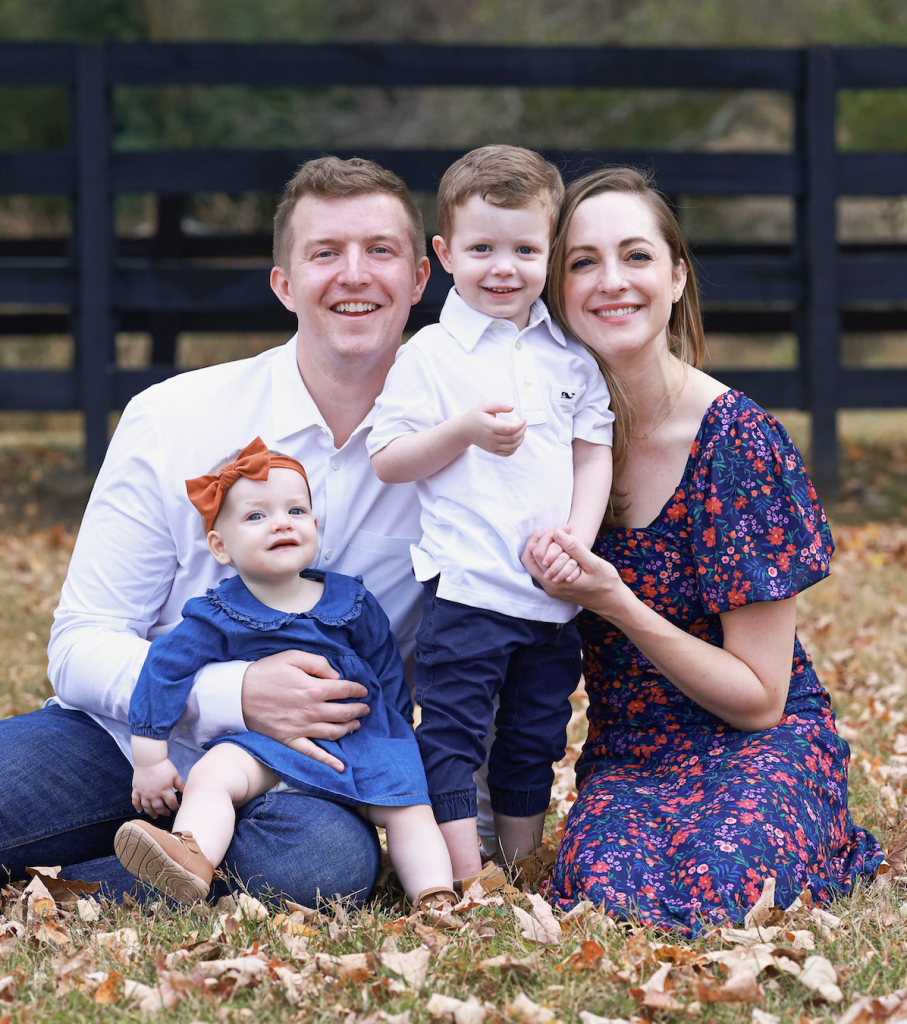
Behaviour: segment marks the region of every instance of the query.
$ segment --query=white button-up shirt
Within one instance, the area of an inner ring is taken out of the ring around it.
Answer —
[[[528,422],[524,440],[513,456],[499,457],[473,445],[442,470],[416,483],[421,504],[422,540],[411,550],[416,577],[422,582],[440,574],[438,596],[451,601],[537,621],[566,622],[576,614],[577,607],[551,597],[535,585],[518,560],[528,538],[535,530],[565,525],[570,513],[573,485],[573,439],[578,438],[597,444],[611,445],[613,420],[606,384],[594,359],[581,345],[563,335],[540,300],[533,304],[528,326],[520,332],[510,320],[497,320],[472,308],[452,288],[438,323],[422,329],[401,348],[376,405],[376,419],[367,443],[372,455],[397,437],[429,428],[487,401],[502,400],[515,406],[506,418]]]
[[[220,460],[260,435],[268,446],[298,459],[306,467],[319,526],[319,554],[312,566],[360,576],[385,609],[405,659],[411,653],[420,615],[421,589],[413,577],[408,550],[419,535],[417,496],[413,484],[386,485],[376,479],[365,447],[374,408],[340,450],[298,372],[295,339],[253,358],[185,373],[150,388],[132,400],[122,415],[88,504],[55,617],[49,648],[49,676],[61,705],[86,711],[115,738],[130,759],[128,712],[131,694],[152,639],[170,631],[180,620],[183,603],[235,572],[218,564],[207,550],[203,520],[188,500],[184,480],[208,472]],[[171,736],[170,756],[183,776],[203,752],[200,745],[217,736],[246,730],[241,711],[241,688],[245,662],[210,666],[199,674],[184,717]]]

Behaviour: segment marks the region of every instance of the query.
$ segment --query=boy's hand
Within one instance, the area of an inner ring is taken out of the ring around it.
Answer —
[[[184,782],[173,764],[168,758],[156,764],[135,768],[133,778],[132,802],[137,812],[143,812],[156,819],[159,815],[170,816],[170,810],[177,811],[179,804],[174,789],[183,792]]]
[[[513,406],[509,403],[498,401],[490,401],[475,407],[462,415],[462,427],[469,444],[475,445],[490,453],[505,457],[512,455],[518,448],[524,439],[526,426],[526,420],[515,422],[499,419],[495,414],[513,412]]]
[[[568,555],[557,541],[553,539],[554,531],[544,531],[540,539],[542,544],[538,545],[545,548],[544,555],[540,558],[536,555],[536,560],[539,567],[543,571],[545,580],[555,584],[565,583],[570,584],[575,582],[581,574],[581,570],[576,560]],[[569,527],[563,527],[563,532],[569,532]]]

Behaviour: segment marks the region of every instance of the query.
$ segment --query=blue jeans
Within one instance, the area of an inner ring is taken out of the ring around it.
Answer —
[[[569,701],[581,675],[581,645],[574,621],[562,625],[520,619],[490,610],[466,606],[437,597],[438,576],[424,583],[422,620],[417,634],[415,684],[422,721],[416,731],[435,817],[439,823],[477,816],[477,801],[473,773],[485,763],[485,738],[493,715],[496,733],[488,759],[488,785],[492,810],[511,817],[529,817],[547,810],[554,775],[552,765],[564,756],[571,709]]]
[[[142,896],[144,888],[123,868],[113,853],[113,836],[122,822],[139,817],[131,805],[132,767],[112,738],[89,715],[52,706],[0,722],[0,862],[3,880],[26,878],[25,866],[64,865],[63,877],[102,882],[102,894],[119,899],[123,891]],[[380,851],[374,828],[350,808],[302,794],[277,793],[255,798],[238,811],[235,835],[222,865],[233,877],[233,883],[214,882],[210,899],[216,899],[235,888],[237,879],[255,896],[284,895],[305,906],[337,894],[364,901],[375,883],[380,863]],[[154,823],[166,829],[173,819],[160,818]]]

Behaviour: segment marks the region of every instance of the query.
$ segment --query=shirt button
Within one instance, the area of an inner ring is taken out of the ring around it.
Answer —
[[[501,322],[496,320],[497,321],[493,321],[492,326],[495,327],[502,327],[503,325]]]
[[[530,378],[526,377],[523,381],[524,386],[528,388],[532,386],[532,381]]]
[[[339,470],[340,466],[340,462],[339,458],[331,458],[330,465],[333,470]]]
[[[333,554],[332,549],[328,548],[324,553],[325,560],[329,560],[331,559]]]
[[[516,349],[521,349],[522,347],[521,341],[517,340],[515,344]]]

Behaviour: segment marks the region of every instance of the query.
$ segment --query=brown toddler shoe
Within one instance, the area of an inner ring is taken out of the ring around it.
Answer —
[[[459,898],[452,889],[445,886],[437,886],[421,891],[414,902],[414,909],[417,913],[431,910],[438,911],[448,911],[459,902]]]
[[[133,820],[122,825],[116,833],[114,841],[115,851],[122,865],[133,875],[157,888],[180,903],[187,904],[203,899],[207,896],[215,869],[200,850],[191,833],[170,833],[140,820]]]

